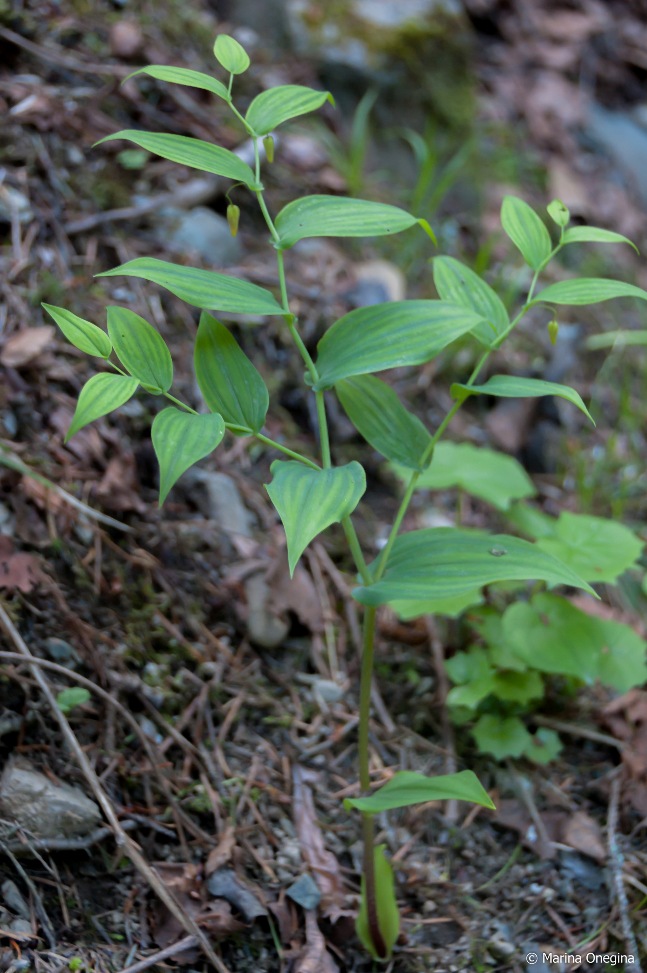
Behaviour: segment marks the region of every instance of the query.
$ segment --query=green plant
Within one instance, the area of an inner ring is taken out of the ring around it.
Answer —
[[[67,437],[123,404],[140,389],[171,401],[152,423],[152,441],[160,464],[160,503],[187,468],[216,449],[226,432],[252,438],[287,457],[272,464],[268,494],[284,524],[291,572],[311,540],[331,525],[341,523],[360,580],[352,595],[364,606],[359,715],[359,780],[362,796],[345,800],[345,806],[360,811],[364,846],[362,902],[357,924],[358,936],[375,959],[390,957],[400,926],[392,870],[382,847],[374,844],[374,814],[439,799],[463,799],[492,808],[489,797],[471,771],[433,778],[411,772],[398,772],[380,789],[371,793],[369,766],[369,719],[377,608],[388,603],[405,615],[427,612],[452,613],[458,604],[470,604],[485,584],[532,579],[594,591],[569,565],[537,544],[509,535],[490,536],[484,531],[438,528],[399,534],[411,497],[432,460],[438,442],[464,401],[471,395],[519,396],[560,395],[588,415],[580,396],[571,388],[533,379],[494,375],[478,384],[484,366],[529,309],[548,303],[579,304],[627,294],[647,299],[647,292],[613,280],[579,280],[552,284],[535,296],[539,274],[563,246],[580,239],[624,240],[616,234],[589,228],[567,229],[568,211],[557,202],[548,207],[561,232],[556,246],[538,215],[521,200],[508,196],[502,210],[503,227],[534,272],[527,299],[512,320],[499,297],[485,282],[453,259],[440,257],[434,263],[434,278],[441,300],[409,300],[356,309],[334,323],[319,342],[315,359],[304,343],[289,304],[284,253],[301,239],[319,236],[356,237],[389,235],[420,226],[434,239],[426,221],[394,206],[364,200],[316,195],[295,200],[271,217],[261,179],[260,141],[272,152],[271,132],[280,124],[322,106],[329,94],[290,84],[259,93],[243,116],[232,100],[234,78],[250,66],[246,51],[232,38],[221,34],[213,47],[216,59],[229,75],[228,85],[197,71],[153,65],[134,73],[207,90],[227,104],[254,145],[254,168],[226,149],[193,138],[130,130],[110,135],[164,158],[223,176],[243,185],[256,197],[276,252],[279,294],[230,276],[149,258],[138,258],[98,276],[134,276],[160,285],[202,311],[195,347],[195,372],[208,412],[199,414],[172,394],[173,360],[162,338],[147,321],[124,307],[107,308],[108,332],[62,308],[45,306],[68,339],[83,351],[103,360],[107,369],[90,378],[82,390]],[[305,382],[314,396],[319,426],[321,460],[297,452],[263,433],[270,396],[261,375],[213,311],[280,317],[305,367]],[[385,547],[370,565],[364,557],[352,517],[365,491],[365,472],[359,461],[333,465],[325,397],[334,390],[361,435],[386,458],[407,468],[407,485]],[[453,406],[433,434],[399,400],[392,388],[372,373],[429,362],[455,340],[470,334],[482,348],[469,380],[452,386]],[[233,228],[237,225],[237,208],[229,209]]]

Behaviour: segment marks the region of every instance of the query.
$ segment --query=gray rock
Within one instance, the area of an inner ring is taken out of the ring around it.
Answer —
[[[219,527],[227,533],[240,534],[247,537],[251,537],[251,517],[244,504],[234,480],[225,474],[194,467],[184,475],[183,486],[186,492],[196,504],[201,513],[208,519],[216,521]]]
[[[187,211],[174,207],[165,207],[155,216],[154,227],[154,235],[168,249],[184,254],[195,253],[214,266],[223,267],[234,264],[239,261],[242,252],[239,237],[232,237],[227,221],[208,207],[197,206]]]
[[[272,609],[272,593],[263,573],[258,572],[247,578],[244,585],[248,612],[247,617],[247,632],[250,640],[261,647],[270,649],[280,646],[284,641],[290,629],[289,621]]]
[[[638,190],[643,200],[647,201],[647,130],[643,123],[644,111],[634,116],[630,112],[610,111],[600,105],[593,103],[588,110],[585,134],[593,141],[603,148],[615,162],[618,168]]]
[[[85,834],[97,827],[102,818],[97,804],[88,798],[79,788],[63,783],[54,782],[22,760],[13,760],[8,762],[0,780],[0,817],[17,825],[38,838],[71,837]]]

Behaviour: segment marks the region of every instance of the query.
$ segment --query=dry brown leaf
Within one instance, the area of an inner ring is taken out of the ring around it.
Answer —
[[[563,843],[595,860],[602,862],[606,860],[607,852],[600,827],[595,820],[583,811],[576,811],[568,820],[565,825],[562,838]]]
[[[42,326],[22,329],[11,335],[5,343],[0,356],[0,363],[6,367],[19,368],[29,363],[41,354],[53,338],[56,329],[52,326],[46,325]]]
[[[141,500],[136,476],[136,465],[133,453],[129,451],[111,459],[101,480],[96,489],[96,493],[98,497],[108,509],[119,511],[126,511],[133,510],[142,515],[146,510],[146,504]]]
[[[314,911],[308,911],[305,916],[306,922],[306,938],[307,942],[301,957],[296,960],[294,967],[294,973],[339,973],[339,968],[326,948],[325,939],[318,926],[316,915]]]
[[[22,552],[15,552],[13,542],[9,537],[0,534],[0,589],[11,591],[18,590],[25,594],[30,592],[45,578],[38,555]]]
[[[322,832],[317,821],[312,793],[305,780],[305,771],[296,765],[293,770],[293,808],[295,825],[303,857],[313,874],[322,893],[322,906],[323,914],[333,919],[338,916],[344,914],[345,895],[339,863],[334,855],[326,849]]]
[[[217,845],[210,851],[205,866],[205,874],[208,876],[229,862],[236,844],[235,831],[233,826],[229,823],[219,837]]]

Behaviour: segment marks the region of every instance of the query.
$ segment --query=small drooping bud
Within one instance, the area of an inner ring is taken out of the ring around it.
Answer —
[[[548,333],[551,345],[555,345],[557,340],[559,329],[559,325],[558,320],[554,319],[547,324]]]
[[[237,205],[230,203],[227,208],[227,220],[230,231],[233,237],[237,235],[239,223],[240,209]]]
[[[269,163],[272,163],[274,160],[274,138],[270,135],[266,135],[263,140],[263,144],[265,151],[266,157]]]

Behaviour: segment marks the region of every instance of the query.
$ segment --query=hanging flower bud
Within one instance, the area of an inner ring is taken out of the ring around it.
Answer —
[[[547,327],[550,341],[552,345],[555,345],[557,340],[559,329],[558,320],[554,319],[549,322]]]
[[[227,208],[227,220],[230,231],[233,237],[237,235],[239,223],[240,209],[237,205],[230,203]]]
[[[274,138],[270,135],[266,135],[263,140],[263,144],[265,151],[266,157],[269,163],[272,163],[274,160]]]

